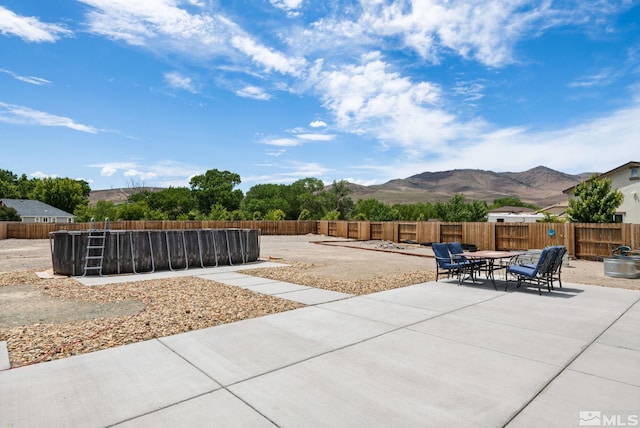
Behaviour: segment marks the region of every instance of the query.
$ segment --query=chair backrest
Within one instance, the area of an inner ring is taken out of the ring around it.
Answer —
[[[557,251],[552,268],[551,269],[552,273],[557,273],[560,269],[562,265],[564,257],[567,252],[567,250],[565,246],[558,246],[556,247]]]
[[[464,251],[461,243],[456,241],[455,242],[451,242],[447,243],[448,248],[452,255],[453,254],[463,254]]]
[[[558,250],[558,248],[554,246],[548,247],[543,250],[536,266],[537,274],[543,275],[547,275],[551,273],[554,266],[554,264]]]
[[[550,257],[551,247],[545,247],[540,254],[534,269],[533,274],[534,276],[538,274],[543,272],[542,268],[546,266],[550,261]]]
[[[438,264],[451,263],[451,256],[447,244],[443,243],[432,243],[432,249],[435,256]]]

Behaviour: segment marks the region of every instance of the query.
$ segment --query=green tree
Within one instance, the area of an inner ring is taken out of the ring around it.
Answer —
[[[285,218],[285,212],[279,209],[268,211],[264,217],[264,220],[271,221],[275,221],[284,220]]]
[[[237,210],[240,206],[243,196],[242,190],[233,188],[241,183],[240,175],[227,171],[220,171],[216,169],[212,169],[201,175],[196,175],[190,180],[190,184],[193,195],[201,212],[209,214],[215,204],[219,204],[230,211]]]
[[[330,217],[334,215],[329,213],[336,211],[339,215],[339,219],[349,219],[354,206],[354,202],[349,195],[352,191],[347,186],[348,182],[344,180],[338,181],[334,180],[331,187],[327,190],[322,192],[320,195],[324,207],[326,211],[325,218],[329,215]]]
[[[169,220],[186,219],[190,219],[190,214],[197,206],[196,201],[191,190],[185,187],[170,187],[157,192],[148,192],[146,199],[149,209],[163,212]]]
[[[486,202],[482,201],[473,201],[467,204],[465,195],[460,194],[456,194],[447,202],[437,202],[435,205],[436,216],[441,220],[447,222],[479,222],[487,220],[488,210]]]
[[[299,218],[305,209],[309,214],[311,219],[320,219],[324,212],[323,200],[318,195],[324,190],[324,184],[320,179],[309,177],[297,181],[289,185],[288,198],[290,209],[289,218],[293,219]]]
[[[354,211],[356,218],[371,221],[391,221],[398,220],[401,214],[394,208],[384,203],[373,198],[368,199],[361,199],[356,203]]]
[[[535,205],[523,202],[519,198],[515,197],[504,197],[500,198],[494,200],[493,202],[489,207],[489,209],[493,209],[502,207],[506,206],[521,207],[532,208],[530,209],[536,210],[540,208]]]
[[[607,178],[600,178],[598,174],[594,174],[587,180],[582,182],[576,186],[574,193],[575,198],[569,198],[568,205],[567,214],[571,222],[594,223],[613,223],[616,210],[622,203],[624,199],[624,195],[618,190],[611,190],[611,179]]]
[[[77,222],[87,222],[94,218],[97,221],[103,221],[107,218],[114,220],[118,219],[118,210],[116,206],[113,202],[101,200],[94,205],[86,204],[88,205],[78,205],[73,213]]]
[[[87,205],[89,200],[88,197],[91,191],[87,182],[83,180],[75,180],[68,178],[45,178],[36,180],[35,186],[29,197],[36,200],[43,202],[72,214],[79,205]]]
[[[4,206],[0,206],[0,221],[21,221],[21,218],[17,212],[14,208]]]
[[[117,205],[117,209],[116,220],[142,220],[149,219],[148,214],[150,210],[146,202],[129,202]]]
[[[262,219],[269,212],[275,210],[280,210],[287,215],[286,213],[290,212],[289,194],[290,192],[287,185],[279,184],[259,184],[250,188],[245,195],[241,205],[243,211],[250,213],[255,218],[257,212]]]

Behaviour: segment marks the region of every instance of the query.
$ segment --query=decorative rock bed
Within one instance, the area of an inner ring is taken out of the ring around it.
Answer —
[[[220,265],[232,265],[256,261],[260,254],[260,231],[249,229],[192,229],[190,230],[135,230],[59,231],[50,233],[50,239],[53,269],[54,273],[68,276],[121,274],[130,273],[144,273],[162,270],[183,270],[196,267],[212,267]],[[86,269],[87,264],[88,246],[94,245],[96,235],[105,235],[101,269]]]

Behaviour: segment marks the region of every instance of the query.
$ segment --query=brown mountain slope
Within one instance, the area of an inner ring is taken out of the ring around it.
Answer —
[[[591,173],[572,175],[541,166],[519,173],[509,172],[499,173],[482,170],[466,169],[435,172],[426,172],[403,179],[396,179],[380,185],[364,186],[349,184],[352,191],[351,196],[353,200],[373,198],[388,203],[403,203],[432,202],[449,200],[454,194],[463,194],[470,200],[484,200],[490,203],[499,198],[508,197],[516,197],[525,202],[534,204],[542,207],[565,201],[568,197],[561,192],[590,177]]]

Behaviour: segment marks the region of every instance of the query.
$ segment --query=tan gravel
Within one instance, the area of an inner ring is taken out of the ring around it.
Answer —
[[[35,272],[51,268],[49,240],[5,240],[0,242],[0,341],[7,341],[12,368],[126,344],[298,308],[304,305],[195,277],[182,277],[86,288],[73,278],[40,279]],[[366,294],[428,281],[435,279],[435,264],[429,247],[372,241],[356,242],[332,238],[321,246],[318,242],[329,238],[313,235],[301,236],[266,236],[261,238],[261,259],[282,262],[282,267],[247,270],[243,273],[357,295]],[[640,289],[640,280],[604,277],[602,262],[571,260],[570,266],[563,268],[563,281],[624,288]]]

